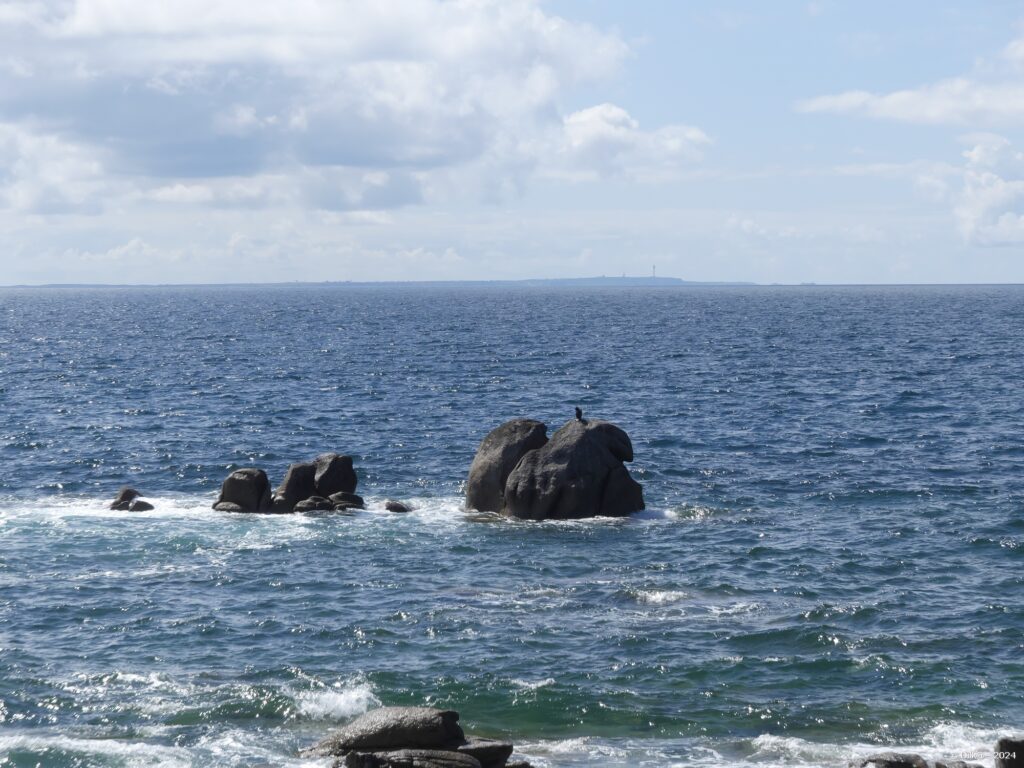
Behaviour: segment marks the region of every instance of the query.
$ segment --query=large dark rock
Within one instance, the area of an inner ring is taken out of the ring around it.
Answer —
[[[1017,738],[1003,737],[998,740],[995,747],[995,768],[1024,768],[1024,739]]]
[[[876,768],[928,768],[928,763],[920,755],[909,753],[885,752],[871,755],[864,759],[858,764],[862,767],[872,765]]]
[[[559,429],[545,445],[524,455],[509,475],[504,487],[505,514],[524,519],[571,519],[595,516],[624,516],[644,508],[641,486],[630,475],[623,462],[633,461],[633,449],[628,435],[613,424],[597,420],[571,420]]]
[[[357,485],[357,476],[353,467],[353,461],[351,456],[334,453],[326,453],[318,456],[315,460],[316,469],[314,479],[317,494],[324,497],[340,492],[354,493]]]
[[[334,764],[338,768],[483,768],[480,761],[470,755],[455,751],[424,749],[403,749],[384,752],[351,752]]]
[[[340,729],[309,750],[309,754],[315,756],[342,756],[352,751],[372,752],[407,749],[453,749],[465,741],[463,731],[458,724],[459,716],[457,712],[425,707],[383,707],[366,713]]]
[[[504,492],[508,476],[527,452],[542,447],[547,441],[546,426],[541,422],[530,419],[516,419],[507,422],[492,430],[481,442],[470,468],[466,484],[466,506],[472,510],[500,512],[504,507]]]
[[[255,512],[265,512],[270,510],[271,502],[270,483],[265,471],[255,468],[243,468],[234,471],[223,481],[218,499],[214,504],[214,509],[222,511]]]
[[[299,502],[313,496],[322,495],[317,493],[315,480],[317,468],[317,464],[310,462],[290,464],[281,483],[273,492],[272,507],[274,511],[291,512]]]
[[[503,768],[506,764],[513,751],[514,747],[512,743],[498,740],[473,737],[469,737],[466,742],[458,747],[459,752],[470,755],[477,759],[483,768]]]

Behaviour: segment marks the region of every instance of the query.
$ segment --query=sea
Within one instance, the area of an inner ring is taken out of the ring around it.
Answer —
[[[369,286],[329,284],[282,286],[0,288],[0,766],[329,766],[298,753],[353,717],[384,704],[455,708],[467,732],[514,741],[517,753],[538,768],[593,766],[842,766],[875,750],[894,749],[991,765],[995,739],[1024,727],[1024,286],[574,288],[498,286]],[[540,418],[553,433],[578,407],[627,430],[636,452],[630,471],[643,487],[647,509],[627,518],[525,523],[464,509],[463,487],[475,450],[488,431],[511,417]],[[351,514],[233,515],[211,509],[223,478],[237,467],[263,467],[277,483],[288,464],[328,451],[352,454],[368,509]],[[150,512],[114,512],[106,507],[123,484],[138,488],[156,507]],[[411,504],[408,515],[384,511],[387,498]]]

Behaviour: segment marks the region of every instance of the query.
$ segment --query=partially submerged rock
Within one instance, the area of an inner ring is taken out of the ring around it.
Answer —
[[[365,509],[365,503],[364,498],[354,493],[341,491],[332,494],[328,497],[337,507],[357,509]]]
[[[463,731],[458,724],[459,716],[457,712],[425,707],[383,707],[368,712],[335,732],[310,750],[309,754],[316,756],[342,756],[354,751],[373,752],[394,750],[454,748],[465,741]]]
[[[466,484],[466,507],[481,511],[501,512],[504,507],[505,484],[508,476],[527,452],[541,447],[547,442],[546,427],[542,422],[530,419],[514,419],[494,428],[481,442],[470,468]]]
[[[113,501],[109,506],[109,509],[120,511],[150,511],[154,509],[154,506],[148,502],[140,498],[141,494],[138,490],[126,486],[121,488]]]
[[[212,507],[219,511],[242,512],[268,512],[271,506],[271,495],[269,479],[263,470],[255,468],[242,468],[234,471],[223,481],[218,499]]]
[[[465,743],[458,747],[458,751],[471,756],[478,760],[483,768],[500,768],[507,765],[508,760],[514,749],[514,745],[510,742],[469,736]]]
[[[314,496],[299,502],[295,505],[293,511],[297,512],[320,511],[329,511],[335,508],[334,503],[328,499],[321,496]]]
[[[645,508],[641,486],[631,477],[623,462],[633,461],[633,449],[628,435],[618,427],[608,422],[596,420],[571,420],[561,427],[543,446],[525,453],[509,474],[504,487],[504,513],[513,517],[536,520],[553,519],[571,519],[595,516],[624,516]]]
[[[317,465],[312,462],[292,463],[288,468],[280,485],[274,490],[272,504],[274,511],[291,512],[299,502],[317,495],[316,484]]]
[[[358,480],[356,473],[353,467],[353,460],[351,456],[334,453],[325,453],[318,456],[314,461],[315,465],[314,480],[316,494],[325,497],[329,497],[333,494],[341,492],[354,493]]]
[[[401,502],[388,499],[385,503],[385,508],[387,511],[399,513],[406,513],[412,511],[411,507]]]
[[[910,753],[886,752],[871,755],[860,761],[859,766],[863,768],[870,765],[876,768],[929,768],[927,761],[919,755]]]

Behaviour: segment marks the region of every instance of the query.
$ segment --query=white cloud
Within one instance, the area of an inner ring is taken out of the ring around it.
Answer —
[[[975,134],[963,138],[971,145],[963,154],[966,160],[963,187],[957,200],[954,212],[959,230],[966,241],[972,244],[986,246],[1010,245],[1024,243],[1024,153],[1017,151],[1006,137],[993,134]]]

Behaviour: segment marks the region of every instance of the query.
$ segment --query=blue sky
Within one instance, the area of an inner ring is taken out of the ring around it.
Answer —
[[[0,283],[102,282],[124,283],[523,278],[657,273],[690,279],[771,282],[1024,282],[1024,7],[1018,2],[688,2],[389,0],[374,2],[187,0],[163,4],[116,0],[0,1]]]

